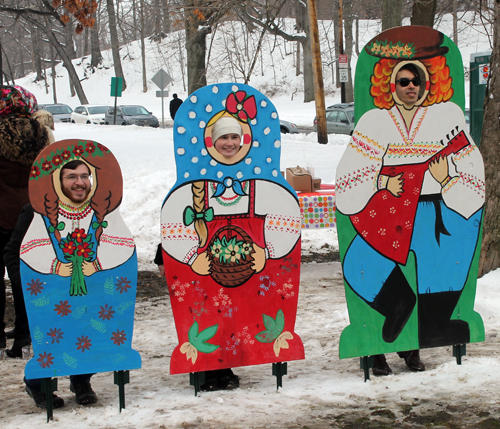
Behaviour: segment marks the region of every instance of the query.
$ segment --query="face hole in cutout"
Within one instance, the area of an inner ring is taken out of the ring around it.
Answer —
[[[396,65],[393,70],[391,78],[391,84],[397,85],[396,84],[397,77],[400,70],[405,67],[405,65],[409,64],[413,65],[418,73],[419,74],[415,77],[419,77],[422,83],[419,88],[418,98],[414,105],[418,106],[422,104],[427,96],[428,92],[426,89],[426,84],[429,80],[429,76],[427,71],[424,65],[419,61],[402,61],[401,63]],[[402,103],[395,90],[392,94],[396,103],[400,104]]]
[[[236,119],[231,115],[224,111],[218,113],[209,121],[209,125],[205,128],[204,137],[205,148],[212,158],[219,163],[225,165],[233,165],[238,163],[244,159],[248,154],[251,148],[252,134],[250,126],[246,123],[239,121],[238,122],[242,130],[242,134],[240,150],[234,155],[228,158],[223,155],[216,150],[214,141],[212,141],[212,130],[215,123],[220,119],[224,117],[229,117]]]

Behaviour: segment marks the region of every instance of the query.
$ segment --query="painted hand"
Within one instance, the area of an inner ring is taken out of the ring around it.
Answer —
[[[388,179],[386,188],[390,192],[396,197],[399,197],[404,191],[403,186],[404,188],[404,179],[401,178],[403,174],[404,173],[400,173],[399,175],[391,177]]]
[[[57,273],[59,276],[66,277],[70,277],[72,274],[73,266],[74,265],[70,262],[66,263],[61,263]]]
[[[200,275],[209,275],[210,265],[210,260],[208,256],[206,251],[197,256],[197,257],[194,261],[191,267],[193,271]]]
[[[96,272],[97,271],[93,263],[92,262],[84,261],[83,260],[82,267],[82,271],[85,276],[90,276]]]
[[[447,157],[443,155],[437,157],[429,163],[429,171],[434,179],[438,182],[441,183],[448,177],[449,173]]]
[[[256,273],[260,272],[264,269],[265,265],[266,259],[265,249],[264,249],[253,243],[253,248],[255,253],[252,254],[254,261],[252,265],[252,269],[254,269]]]

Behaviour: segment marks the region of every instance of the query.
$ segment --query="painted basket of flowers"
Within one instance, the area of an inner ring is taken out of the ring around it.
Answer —
[[[251,277],[255,272],[252,267],[254,259],[252,255],[254,253],[253,242],[249,235],[241,228],[237,226],[229,225],[219,229],[210,242],[207,249],[208,254],[211,261],[210,267],[210,275],[215,281],[225,287],[231,288],[239,286]]]

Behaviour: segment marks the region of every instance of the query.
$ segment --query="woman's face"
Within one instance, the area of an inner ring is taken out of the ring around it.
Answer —
[[[240,149],[241,139],[240,135],[236,134],[225,134],[218,138],[214,145],[216,150],[226,158],[230,158],[237,154]]]

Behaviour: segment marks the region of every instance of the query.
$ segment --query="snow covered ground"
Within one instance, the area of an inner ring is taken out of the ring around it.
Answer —
[[[277,391],[270,365],[241,368],[234,370],[241,378],[240,388],[232,391],[203,393],[196,398],[186,375],[169,376],[169,355],[177,343],[168,297],[138,302],[133,345],[142,355],[142,369],[131,372],[131,382],[126,387],[126,409],[118,413],[118,392],[110,372],[93,376],[92,383],[100,401],[92,407],[77,407],[69,390],[69,380],[60,379],[58,393],[66,402],[66,407],[54,411],[54,420],[49,427],[66,428],[182,428],[383,427],[452,427],[495,427],[500,418],[500,362],[499,357],[500,269],[478,280],[476,310],[483,316],[487,341],[469,345],[461,367],[456,364],[449,347],[421,351],[427,370],[422,373],[412,373],[394,353],[387,358],[395,374],[364,383],[358,359],[338,360],[338,343],[341,331],[348,323],[340,263],[303,264],[296,330],[304,341],[306,360],[289,363],[282,390]],[[124,193],[121,213],[135,237],[141,270],[155,270],[152,260],[159,237],[159,214],[162,201],[175,181],[172,128],[154,129],[135,127],[56,124],[56,140],[69,138],[92,139],[110,148],[120,163],[124,178]],[[45,411],[36,408],[24,391],[22,380],[24,364],[21,360],[8,359],[0,363],[0,419],[2,428],[44,427]],[[313,166],[324,183],[333,183],[336,167],[348,141],[346,136],[330,135],[328,145],[318,145],[315,133],[282,136],[282,170],[293,165]],[[314,103],[303,104],[301,92],[291,96],[295,86],[291,67],[279,66],[278,82],[289,81],[272,99],[281,117],[301,125],[311,126],[315,113]],[[161,118],[161,102],[155,96],[154,85],[145,95],[142,91],[139,61],[123,62],[129,87],[119,103],[142,103]],[[112,69],[99,71],[83,83],[90,103],[114,104],[108,95]],[[461,27],[460,45],[466,64],[471,53],[489,49],[480,27]],[[303,252],[318,251],[327,243],[330,248],[338,249],[336,229],[303,232]],[[58,101],[77,107],[79,101],[69,96],[65,71],[59,68]],[[51,92],[46,94],[42,84],[33,84],[31,77],[16,82],[32,91],[43,102],[52,102]],[[174,66],[165,66],[175,79],[171,91],[185,99],[181,77]],[[376,23],[366,21],[360,34],[364,43],[380,30]],[[269,76],[253,79],[250,84],[262,88],[271,86]],[[164,63],[148,62],[148,75],[153,75]],[[141,58],[135,46],[130,46],[128,58]],[[326,99],[327,105],[340,101],[334,93]],[[451,26],[449,20],[442,24],[444,29]]]

